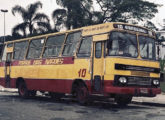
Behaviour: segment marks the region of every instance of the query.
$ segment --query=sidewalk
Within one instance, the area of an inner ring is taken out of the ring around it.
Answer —
[[[5,88],[1,86],[0,87],[0,92],[18,92],[18,90],[17,89]]]
[[[132,101],[134,102],[147,103],[161,104],[165,104],[165,93],[162,93],[160,94],[155,97],[133,97]]]

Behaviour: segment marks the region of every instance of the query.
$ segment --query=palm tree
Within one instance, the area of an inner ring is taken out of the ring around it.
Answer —
[[[21,16],[23,20],[23,22],[17,25],[12,29],[12,33],[15,34],[20,34],[21,31],[24,37],[25,37],[29,34],[30,36],[34,34],[47,32],[47,31],[51,30],[51,26],[50,25],[48,16],[43,13],[36,12],[40,9],[38,8],[42,8],[42,3],[40,2],[36,2],[36,3],[28,5],[26,9],[18,5],[16,5],[16,6],[12,8],[12,13],[15,17],[15,13],[19,13]]]
[[[66,26],[68,29],[80,27],[92,24],[92,11],[91,13],[92,3],[93,3],[92,0],[56,0],[57,4],[63,7],[64,8],[61,16],[66,15],[66,19],[64,20],[65,19],[60,19],[60,21],[62,20],[66,25]],[[55,12],[56,10],[53,12],[53,18],[55,19],[58,16],[54,14],[54,13],[58,13],[56,12]]]
[[[52,17],[54,21],[55,26],[54,31],[60,31],[60,29],[64,27],[66,24],[67,16],[66,18],[67,14],[67,11],[64,9],[57,9],[53,11],[52,16]]]

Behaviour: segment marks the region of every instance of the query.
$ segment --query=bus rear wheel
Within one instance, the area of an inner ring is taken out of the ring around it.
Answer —
[[[132,99],[132,95],[126,95],[122,94],[124,95],[116,95],[115,98],[116,103],[120,106],[127,106],[130,102],[131,104]]]
[[[82,105],[86,105],[88,102],[89,95],[87,87],[83,84],[79,84],[77,87],[76,91],[76,95],[78,102]]]
[[[26,83],[22,81],[21,83],[20,81],[18,88],[18,92],[20,97],[25,98],[29,97],[29,92],[27,88]]]

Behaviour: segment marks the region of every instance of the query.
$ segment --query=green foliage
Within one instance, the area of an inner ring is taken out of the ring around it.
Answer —
[[[164,92],[165,92],[165,82],[161,82],[160,85],[161,91]]]
[[[91,25],[92,23],[92,11],[91,13],[92,6],[92,2],[93,4],[92,0],[56,0],[57,4],[63,7],[63,12],[59,13],[55,12],[56,11],[56,9],[53,13],[53,18],[57,20],[57,24],[62,22],[60,21],[62,20],[63,24],[65,24],[68,29],[81,27],[84,26]],[[58,20],[57,15],[54,14],[54,13],[61,14],[61,16],[65,15],[66,16],[65,19],[59,19]]]
[[[143,26],[149,29],[157,31],[159,29],[154,25],[155,24],[150,21],[146,21],[145,25]]]
[[[148,20],[149,20],[155,16],[155,12],[156,14],[158,12],[157,8],[159,5],[147,1],[141,0],[56,0],[57,4],[63,7],[63,9],[59,9],[64,11],[55,14],[61,15],[61,17],[57,17],[54,13],[53,18],[59,26],[58,22],[59,23],[65,25],[68,29],[73,28],[75,28],[89,25],[102,23],[107,22],[127,22],[130,20],[134,20],[136,24],[137,23],[141,21]],[[93,8],[93,4],[91,4],[95,1],[100,7],[100,11],[95,11],[91,8]],[[146,26],[147,25],[149,25],[150,28],[155,27],[151,22],[147,22]],[[56,10],[53,12],[55,13]]]
[[[165,60],[160,60],[160,68],[161,72],[165,73],[164,72],[165,62]]]
[[[99,23],[108,22],[112,22],[110,21],[117,22],[128,22],[130,20],[136,20],[137,22],[142,21],[145,19],[149,19],[153,18],[158,11],[157,9],[158,5],[147,1],[141,0],[96,0],[97,4],[99,5],[101,9],[102,15],[100,18],[100,19]]]
[[[61,9],[56,9],[53,11],[52,16],[54,23],[55,26],[52,31],[52,29],[50,25],[48,16],[42,13],[39,13],[38,10],[42,8],[42,4],[41,2],[37,2],[33,4],[28,5],[26,8],[16,5],[12,10],[13,16],[16,13],[20,14],[23,20],[23,22],[15,26],[12,31],[13,35],[17,37],[24,36],[24,37],[39,34],[59,31],[62,27],[66,27],[68,29],[81,27],[96,24],[107,22],[127,22],[130,20],[134,20],[136,24],[137,23],[141,21],[146,21],[154,17],[156,12],[158,12],[157,8],[159,5],[147,1],[141,0],[56,0],[56,3],[62,7]],[[100,6],[100,10],[98,11],[94,11],[93,7],[93,2],[95,2]],[[151,22],[147,22],[146,26],[153,28],[155,27]]]
[[[39,13],[38,11],[41,7],[42,9],[42,3],[40,2],[36,2],[36,3],[28,5],[26,9],[18,5],[16,5],[16,6],[12,8],[12,13],[15,17],[15,13],[19,13],[21,16],[23,20],[23,22],[15,26],[12,30],[12,35],[15,36],[16,36],[16,38],[21,36],[26,37],[30,35],[31,37],[33,34],[37,34],[44,33],[51,30],[51,26],[50,25],[48,16],[43,13]]]

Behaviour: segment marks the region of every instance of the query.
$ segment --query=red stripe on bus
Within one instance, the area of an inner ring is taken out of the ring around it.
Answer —
[[[74,64],[74,57],[62,57],[60,58],[55,58],[45,59],[41,59],[27,60],[21,60],[13,61],[11,62],[11,66],[21,66],[36,65],[55,65],[70,64]],[[5,66],[5,62],[0,62],[0,66]]]
[[[31,90],[46,91],[58,92],[65,93],[71,93],[72,85],[74,80],[71,80],[67,79],[68,80],[62,79],[34,79],[24,78],[24,80],[26,83],[28,89]],[[12,88],[16,88],[16,80],[18,79],[12,78],[10,81],[10,87]],[[4,78],[0,78],[0,85],[5,86],[5,82]],[[91,81],[87,80],[85,82],[89,90],[90,90],[90,82]]]

